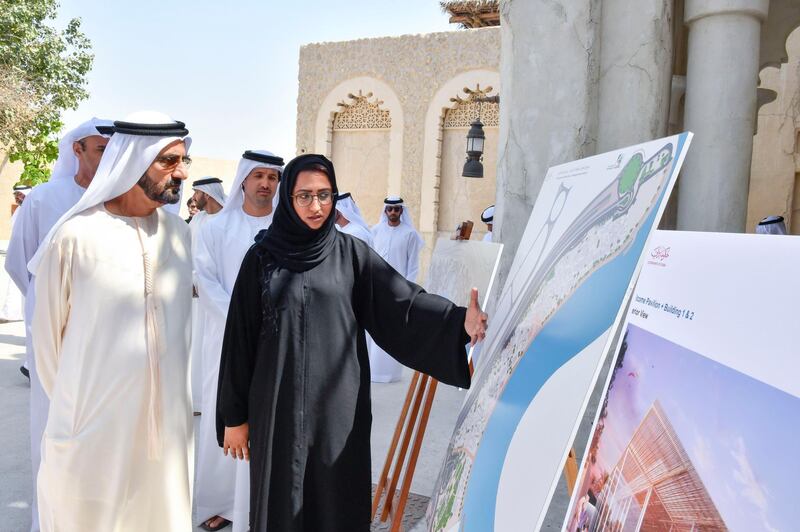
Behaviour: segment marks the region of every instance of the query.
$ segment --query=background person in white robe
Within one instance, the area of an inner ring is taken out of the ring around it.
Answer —
[[[55,224],[28,266],[35,275],[37,301],[33,318],[34,352],[43,387],[50,399],[50,410],[43,440],[38,487],[40,520],[43,531],[75,532],[92,531],[191,531],[192,422],[188,375],[189,328],[192,287],[189,231],[183,220],[157,207],[179,201],[179,185],[187,176],[189,138],[185,125],[159,113],[142,112],[118,122],[95,177],[83,197]]]
[[[37,251],[42,241],[62,215],[75,205],[82,196],[94,177],[112,130],[110,121],[93,118],[65,134],[59,142],[59,152],[48,182],[36,186],[17,210],[17,216],[10,240],[5,263],[5,268],[25,298],[26,346],[26,366],[30,373],[31,385],[30,410],[31,456],[33,480],[32,507],[32,532],[39,531],[36,477],[40,461],[41,440],[47,418],[48,400],[43,390],[35,368],[31,328],[31,321],[35,304],[34,283],[28,269],[28,263]]]
[[[487,226],[487,232],[483,237],[482,241],[487,242],[492,242],[493,236],[493,218],[495,209],[495,205],[491,205],[484,210],[481,215],[481,219]]]
[[[193,238],[200,228],[210,216],[214,216],[221,211],[226,201],[226,195],[223,187],[222,180],[216,177],[208,176],[192,182],[193,197],[191,197],[198,211],[193,215],[189,227],[193,227],[192,232]]]
[[[233,521],[233,532],[247,531],[249,522],[249,463],[245,461],[234,461],[224,455],[217,441],[216,430],[216,405],[219,368],[224,332],[231,295],[244,255],[253,244],[256,234],[270,226],[277,200],[277,191],[284,160],[268,151],[245,151],[239,165],[225,208],[200,230],[194,257],[198,284],[199,304],[204,314],[203,331],[203,402],[198,441],[197,481],[195,494],[197,515],[204,530],[218,530]]]
[[[390,196],[383,201],[385,206],[380,222],[372,228],[374,250],[397,271],[410,281],[415,282],[419,271],[419,255],[424,245],[424,241],[414,227],[409,214],[404,208],[403,200],[398,196]],[[393,358],[370,339],[368,343],[371,375],[372,382],[394,382],[400,380],[402,373],[402,365]]]
[[[185,220],[187,224],[190,223],[193,218],[199,211],[196,205],[196,203],[193,197],[190,197],[186,203],[189,216]]]
[[[226,196],[221,179],[209,176],[192,182],[193,196],[188,200],[195,204],[198,210],[191,218],[189,225],[191,236],[193,258],[196,253],[197,247],[196,241],[201,227],[209,220],[220,212],[226,201]],[[198,305],[197,282],[196,273],[193,269],[193,284],[195,288],[193,293],[192,308],[192,327],[191,350],[190,358],[193,408],[195,415],[202,414],[202,337],[203,333],[202,326],[205,320],[202,308]]]
[[[763,218],[757,225],[754,233],[759,234],[787,235],[787,231],[784,219],[782,216],[774,215]]]
[[[337,229],[345,234],[349,234],[365,242],[371,247],[373,247],[373,240],[371,230],[369,226],[363,218],[362,213],[352,197],[351,193],[341,193],[337,196],[335,225]]]
[[[24,310],[24,297],[9,275],[4,272],[3,281],[3,303],[0,309],[0,321],[19,321],[24,319],[23,308]],[[27,194],[32,190],[32,186],[19,184],[13,187],[13,192],[15,203],[17,207],[12,214],[10,222],[12,232],[19,213],[19,208],[23,203]],[[23,374],[29,378],[28,368],[24,364],[20,369]]]

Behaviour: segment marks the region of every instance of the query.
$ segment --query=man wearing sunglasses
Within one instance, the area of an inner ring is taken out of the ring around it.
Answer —
[[[403,200],[400,196],[389,196],[384,201],[384,210],[381,216],[381,221],[372,228],[375,251],[398,272],[410,281],[416,282],[419,268],[419,255],[424,245],[424,241],[414,227],[410,215],[405,208]],[[371,378],[373,382],[394,382],[400,379],[402,372],[402,366],[378,346],[371,341],[369,347]]]
[[[188,177],[190,139],[184,124],[160,113],[142,111],[114,124],[114,131],[89,188],[52,228],[28,266],[35,279],[36,302],[32,323],[35,364],[50,403],[38,476],[39,517],[42,531],[190,530],[193,423],[188,376],[188,360],[192,288],[192,275],[189,230],[184,221],[160,208],[180,201],[180,183]]]

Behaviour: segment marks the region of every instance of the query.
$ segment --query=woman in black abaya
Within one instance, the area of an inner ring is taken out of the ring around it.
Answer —
[[[370,429],[371,419],[369,364],[365,331],[385,350],[405,365],[428,374],[442,382],[465,388],[471,383],[464,344],[481,340],[485,334],[486,316],[479,307],[474,289],[470,308],[460,307],[407,281],[361,241],[334,229],[336,182],[333,165],[325,156],[308,154],[297,157],[286,166],[280,189],[281,196],[271,227],[260,234],[244,258],[231,298],[220,366],[217,418],[219,443],[232,457],[250,460],[251,482],[250,524],[252,532],[353,532],[370,530],[371,499]]]

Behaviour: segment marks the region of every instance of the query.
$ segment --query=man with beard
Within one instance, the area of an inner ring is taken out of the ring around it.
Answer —
[[[253,243],[256,234],[270,226],[284,160],[268,151],[245,151],[240,161],[230,193],[221,212],[203,226],[198,237],[194,257],[199,296],[199,308],[204,315],[202,351],[202,392],[203,401],[198,443],[197,481],[195,494],[197,514],[202,521],[200,525],[204,530],[218,530],[233,522],[233,532],[247,531],[248,527],[249,503],[249,468],[246,462],[237,463],[225,457],[217,442],[215,417],[219,368],[223,338],[232,291],[244,256]]]
[[[419,268],[419,255],[424,245],[423,239],[415,229],[411,220],[410,215],[404,207],[403,199],[398,196],[390,196],[384,200],[385,207],[379,223],[372,228],[372,232],[375,251],[399,273],[409,281],[416,282]],[[401,379],[402,371],[402,365],[393,358],[375,343],[370,340],[369,345],[369,354],[371,373],[371,381],[376,382],[395,382]]]
[[[50,400],[50,410],[43,440],[38,492],[40,522],[43,531],[191,530],[192,421],[188,378],[189,319],[192,290],[189,231],[184,221],[160,208],[180,201],[180,184],[187,177],[189,137],[184,125],[160,113],[142,112],[115,123],[115,133],[84,196],[54,225],[28,267],[35,273],[37,300],[33,318],[34,351],[42,385]]]
[[[24,367],[29,371],[31,389],[30,402],[30,444],[33,479],[32,532],[39,530],[36,490],[36,476],[39,468],[41,443],[48,412],[48,400],[36,371],[31,326],[35,303],[35,281],[29,273],[28,264],[53,226],[65,212],[74,206],[83,195],[94,176],[112,132],[112,125],[110,121],[92,118],[65,134],[59,142],[57,159],[48,182],[35,187],[15,213],[16,219],[8,247],[5,268],[25,298],[26,346],[26,359]]]

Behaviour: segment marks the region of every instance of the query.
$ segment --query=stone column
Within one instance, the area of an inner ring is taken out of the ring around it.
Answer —
[[[505,244],[496,293],[501,290],[547,170],[550,166],[595,154],[597,71],[599,56],[597,37],[600,0],[573,0],[527,1],[501,0],[501,79],[500,124],[498,148],[497,190],[494,239]]]
[[[600,153],[666,136],[670,102],[673,56],[672,33],[672,18],[673,0],[603,0],[601,22],[598,127],[597,152]]]
[[[761,26],[768,14],[769,0],[686,0],[685,21],[689,28],[687,78],[684,121],[685,128],[695,133],[680,179],[677,227],[681,230],[740,232],[745,230],[749,181],[757,102],[756,95],[759,67],[759,49]]]

